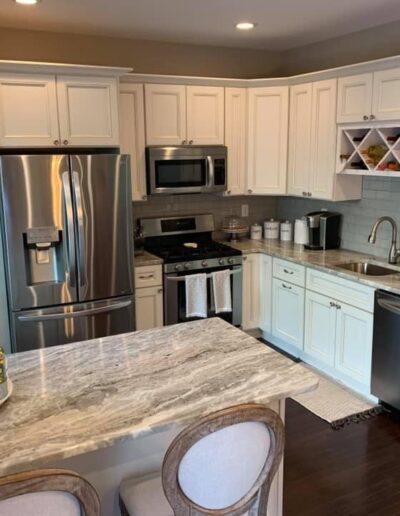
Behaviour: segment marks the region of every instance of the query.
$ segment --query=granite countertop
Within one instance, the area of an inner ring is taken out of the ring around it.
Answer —
[[[248,239],[244,239],[235,243],[230,242],[229,244],[236,249],[241,250],[243,254],[262,253],[291,261],[326,272],[333,275],[359,282],[376,289],[382,289],[400,295],[400,273],[400,266],[389,265],[383,261],[379,261],[374,257],[370,255],[342,249],[322,251],[313,251],[305,249],[303,245],[298,245],[291,242],[282,242],[278,240],[265,240],[257,241]],[[386,276],[367,276],[338,268],[336,265],[355,261],[366,261],[378,264],[386,267],[393,268],[394,273]]]
[[[245,402],[267,403],[315,389],[318,383],[317,377],[301,365],[293,362],[220,319],[213,318],[193,322],[16,354],[9,357],[9,373],[15,386],[12,396],[0,409],[0,475],[20,470],[42,466],[48,463],[106,447],[116,443],[187,424],[201,416],[224,407]]]
[[[144,250],[143,254],[134,256],[134,263],[135,267],[145,266],[158,265],[162,265],[164,261],[160,258]]]

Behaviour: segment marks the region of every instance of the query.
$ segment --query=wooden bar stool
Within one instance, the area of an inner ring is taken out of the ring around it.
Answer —
[[[138,479],[127,479],[122,482],[120,490],[120,508],[123,516],[198,516],[203,515],[214,516],[266,516],[270,486],[282,459],[284,444],[284,427],[281,419],[275,412],[261,405],[253,404],[245,404],[224,409],[207,416],[187,428],[176,437],[167,451],[163,462],[161,475],[153,475]]]
[[[13,474],[0,478],[0,516],[24,516],[100,516],[100,504],[97,493],[91,484],[75,472],[61,469],[39,469]]]

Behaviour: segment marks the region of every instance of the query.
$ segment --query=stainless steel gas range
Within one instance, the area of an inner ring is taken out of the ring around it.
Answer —
[[[144,218],[140,220],[145,236],[145,249],[151,253],[163,259],[164,313],[164,324],[168,325],[191,320],[186,317],[186,300],[185,277],[190,274],[195,274],[202,272],[209,274],[214,271],[228,269],[232,271],[231,278],[232,312],[218,314],[218,316],[235,325],[240,325],[242,320],[242,257],[241,252],[226,245],[213,240],[214,223],[212,214],[203,214],[175,217],[153,218]],[[207,278],[208,292],[207,297],[208,317],[216,316],[213,298],[211,294],[211,279]]]

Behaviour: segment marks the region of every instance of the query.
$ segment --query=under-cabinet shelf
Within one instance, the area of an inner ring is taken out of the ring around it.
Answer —
[[[400,125],[380,127],[376,125],[365,127],[339,127],[338,150],[338,158],[337,173],[343,175],[359,175],[389,177],[400,177]]]

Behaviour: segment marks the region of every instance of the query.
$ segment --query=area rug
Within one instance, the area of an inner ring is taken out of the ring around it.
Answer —
[[[374,404],[353,392],[344,386],[332,380],[318,372],[313,368],[305,364],[302,364],[319,377],[319,385],[317,389],[311,392],[292,397],[292,399],[304,406],[308,410],[331,424],[332,428],[337,430],[349,424],[361,422],[379,414],[384,410],[381,406]]]

